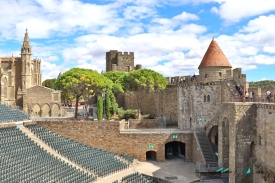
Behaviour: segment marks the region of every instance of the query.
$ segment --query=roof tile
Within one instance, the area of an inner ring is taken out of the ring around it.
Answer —
[[[198,69],[207,67],[220,66],[228,67],[232,68],[231,64],[229,62],[219,46],[215,40],[213,39],[210,44],[198,68]]]

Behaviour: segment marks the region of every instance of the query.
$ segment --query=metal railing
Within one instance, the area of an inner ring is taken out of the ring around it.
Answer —
[[[219,163],[217,162],[212,162],[202,163],[196,162],[196,171],[199,172],[216,172],[220,167]]]

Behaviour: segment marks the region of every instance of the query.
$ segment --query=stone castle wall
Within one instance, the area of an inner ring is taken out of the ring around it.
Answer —
[[[146,151],[156,151],[156,161],[165,161],[165,144],[172,141],[179,141],[185,143],[186,160],[192,161],[193,134],[189,132],[190,133],[179,133],[177,139],[172,139],[172,134],[165,133],[159,134],[152,133],[148,134],[121,134],[119,129],[125,127],[120,127],[120,125],[124,126],[126,121],[116,122],[118,121],[105,122],[65,121],[53,121],[41,122],[37,121],[36,123],[56,133],[64,136],[68,138],[76,140],[85,144],[100,148],[117,153],[125,153],[134,157],[141,161],[146,161]],[[154,149],[149,149],[148,146],[150,144],[154,145]]]
[[[257,115],[256,122],[257,130],[255,136],[255,142],[254,140],[255,148],[254,153],[257,160],[256,163],[257,167],[255,167],[254,173],[254,178],[260,182],[265,182],[262,180],[266,179],[266,182],[274,182],[275,180],[275,143],[274,139],[275,135],[275,104],[257,104]]]

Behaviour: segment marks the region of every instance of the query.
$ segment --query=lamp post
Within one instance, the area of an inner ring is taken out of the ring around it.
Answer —
[[[103,103],[103,119],[106,119],[104,118],[105,112],[105,92],[102,93]]]

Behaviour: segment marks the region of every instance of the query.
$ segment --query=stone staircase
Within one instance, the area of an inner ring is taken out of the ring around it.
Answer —
[[[218,168],[218,162],[213,151],[210,143],[206,135],[205,131],[194,131],[197,141],[198,145],[200,148],[201,154],[203,157],[204,164],[202,165],[200,165],[200,167],[198,171],[203,172],[215,172]]]
[[[208,139],[206,136],[206,133],[203,131],[197,131],[196,133],[198,140],[200,144],[201,150],[203,154],[205,161],[205,163],[208,163],[217,162],[217,160],[213,152],[212,148]]]
[[[235,81],[231,80],[227,80],[226,85],[227,85],[230,92],[231,97],[232,95],[232,99],[233,101],[231,102],[236,102],[240,100],[240,95],[238,91],[237,91],[235,87],[236,83]]]

